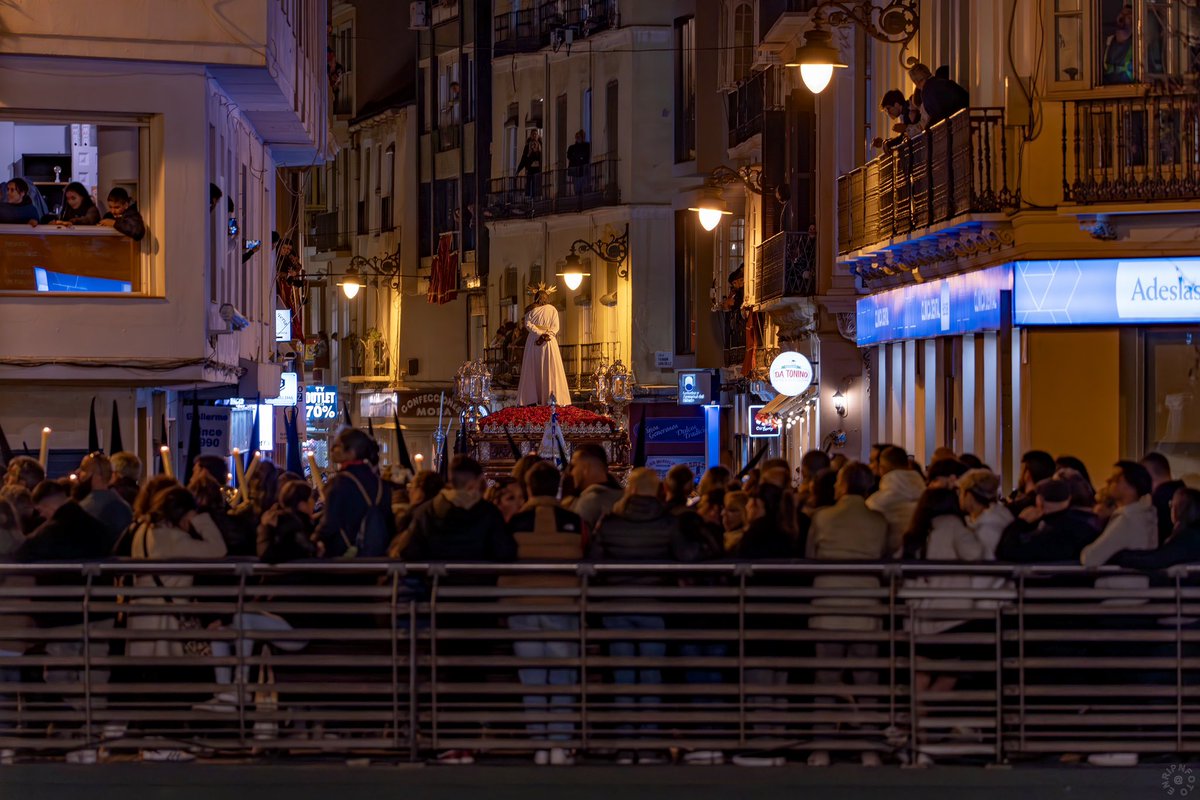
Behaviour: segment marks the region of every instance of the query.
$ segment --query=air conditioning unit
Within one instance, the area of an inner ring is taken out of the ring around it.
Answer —
[[[427,6],[425,0],[414,0],[410,5],[410,30],[429,30],[429,24]]]

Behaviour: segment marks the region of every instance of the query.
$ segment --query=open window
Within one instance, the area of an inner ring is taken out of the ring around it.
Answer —
[[[69,119],[15,114],[0,120],[0,141],[12,142],[14,158],[0,167],[7,203],[0,206],[0,293],[70,294],[149,294],[149,266],[153,225],[149,179],[150,121],[138,118]],[[102,218],[110,214],[109,194],[130,199],[111,207],[117,214],[109,221]]]

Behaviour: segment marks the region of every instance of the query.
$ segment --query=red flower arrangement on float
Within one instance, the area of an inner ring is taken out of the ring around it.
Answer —
[[[550,419],[551,410],[549,406],[507,407],[488,415],[480,420],[480,427],[484,433],[502,435],[506,428],[514,435],[526,433],[541,433]],[[559,406],[557,412],[560,426],[565,434],[602,434],[611,432],[616,426],[615,421],[608,417],[591,412],[575,406]]]

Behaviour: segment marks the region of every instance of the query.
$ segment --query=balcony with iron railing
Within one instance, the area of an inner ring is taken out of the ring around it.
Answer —
[[[773,112],[782,113],[784,106],[782,98],[783,76],[775,66],[752,74],[728,95],[728,147],[733,148],[763,132],[766,114]]]
[[[559,348],[569,387],[572,392],[585,392],[593,389],[593,375],[601,361],[612,362],[619,358],[620,346],[615,342],[596,342],[580,344],[560,344]],[[525,345],[518,339],[511,344],[485,348],[485,364],[489,370],[496,388],[515,388],[519,383]]]
[[[856,251],[880,249],[920,237],[931,227],[956,221],[968,221],[970,215],[996,213],[1016,208],[1020,196],[1008,186],[1008,141],[1002,108],[968,108],[935,124],[928,130],[902,142],[860,168],[838,178],[838,251],[842,256]]]
[[[1063,102],[1062,137],[1064,202],[1078,204],[1141,202],[1163,202],[1200,199],[1200,99],[1193,93],[1141,94],[1135,97],[1110,97]]]
[[[618,25],[617,0],[550,0],[532,8],[518,9],[499,14],[494,17],[493,55],[497,57],[519,53],[535,52],[550,45],[555,31],[570,30],[573,39],[585,38]]]
[[[486,215],[492,219],[526,218],[558,213],[574,213],[597,207],[621,204],[617,177],[617,160],[615,156],[604,155],[581,167],[558,167],[532,175],[525,174],[491,179],[486,199]]]
[[[769,238],[756,248],[755,274],[756,300],[759,305],[790,297],[813,297],[817,292],[817,262],[816,235],[792,231],[783,231]]]
[[[313,243],[318,252],[327,252],[350,249],[345,231],[339,230],[339,212],[335,210],[325,213],[316,214],[313,218]]]

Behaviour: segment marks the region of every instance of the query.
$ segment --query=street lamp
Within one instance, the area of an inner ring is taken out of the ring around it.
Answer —
[[[847,415],[846,396],[839,388],[832,397],[833,404],[835,412],[839,417],[844,419]]]
[[[818,21],[814,27],[806,33],[804,43],[797,49],[793,58],[785,65],[791,67],[799,67],[802,79],[808,89],[815,94],[821,93],[829,84],[835,68],[847,68],[846,64],[842,63],[839,51],[832,41],[831,33],[820,26]]]
[[[916,56],[905,56],[908,45],[916,35],[919,25],[918,0],[891,0],[879,7],[871,0],[824,0],[812,11],[813,27],[805,34],[804,41],[786,66],[800,68],[802,80],[811,92],[818,94],[824,90],[831,80],[834,69],[846,67],[826,25],[833,27],[857,25],[869,36],[879,41],[901,45],[900,62],[907,69],[917,62]]]
[[[340,280],[337,285],[341,286],[344,294],[347,299],[352,299],[357,296],[362,286],[360,276],[357,269],[352,264],[341,282]]]
[[[565,259],[563,270],[558,274],[570,290],[575,290],[581,285],[583,277],[590,275],[583,271],[579,253],[585,251],[589,251],[605,262],[619,265],[617,272],[618,277],[628,279],[629,273],[626,262],[629,255],[629,227],[627,223],[624,231],[621,235],[614,234],[607,240],[598,240],[593,243],[579,238],[573,242]]]
[[[580,257],[573,250],[565,258],[564,265],[561,272],[557,273],[558,277],[561,277],[569,290],[573,291],[578,289],[582,283],[584,277],[590,276],[591,274],[583,271]]]
[[[367,278],[371,277],[374,285],[378,285],[378,279],[385,279],[392,289],[398,289],[402,277],[421,277],[417,275],[404,275],[400,272],[402,267],[400,254],[398,249],[393,253],[370,257],[356,256],[352,258],[342,281],[336,284],[341,286],[346,299],[354,299],[364,285]]]
[[[736,169],[723,165],[714,168],[706,179],[698,204],[687,209],[698,213],[701,226],[707,231],[713,231],[720,222],[722,217],[731,214],[724,199],[722,186],[741,182],[747,190],[757,194],[762,194],[764,190],[761,165],[741,166]]]

